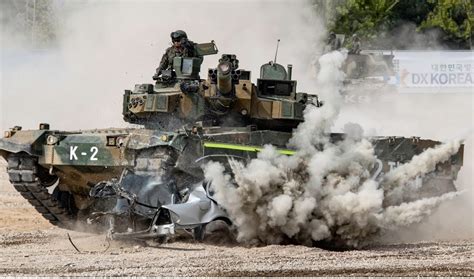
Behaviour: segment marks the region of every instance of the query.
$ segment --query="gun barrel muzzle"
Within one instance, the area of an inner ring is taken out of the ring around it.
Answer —
[[[227,62],[223,62],[219,63],[217,67],[217,88],[219,92],[220,93],[225,95],[230,93],[232,89],[232,77],[231,75],[232,67],[231,63]]]

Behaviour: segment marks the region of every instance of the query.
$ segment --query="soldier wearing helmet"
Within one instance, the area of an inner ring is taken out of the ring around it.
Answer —
[[[357,34],[353,34],[351,43],[351,47],[349,51],[349,54],[360,54],[361,50],[361,43],[359,38]]]
[[[163,70],[172,69],[173,67],[173,59],[176,57],[197,57],[196,51],[193,42],[188,40],[187,35],[183,30],[178,30],[170,33],[171,40],[173,45],[171,47],[167,48],[162,58],[158,68],[156,69],[156,73],[152,78],[156,80]]]
[[[341,47],[341,41],[339,40],[334,32],[330,32],[330,33],[327,40],[327,44],[324,49],[324,53],[331,52],[329,51],[339,50]]]

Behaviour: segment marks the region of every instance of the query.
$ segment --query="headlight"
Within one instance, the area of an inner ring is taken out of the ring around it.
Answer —
[[[58,143],[59,139],[59,138],[53,135],[49,135],[47,138],[47,144],[49,145],[53,145],[57,143]]]

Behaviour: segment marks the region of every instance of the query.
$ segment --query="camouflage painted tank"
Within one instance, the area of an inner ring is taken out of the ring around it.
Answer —
[[[114,236],[153,237],[166,236],[178,228],[193,229],[196,237],[201,237],[205,224],[218,219],[231,223],[225,212],[217,205],[204,181],[201,165],[210,159],[225,162],[231,157],[241,160],[253,159],[265,144],[274,144],[282,154],[291,156],[294,151],[286,148],[291,132],[303,119],[303,110],[308,106],[322,106],[317,96],[297,91],[297,82],[292,79],[292,67],[270,62],[261,66],[259,78],[255,84],[251,82],[251,72],[240,68],[236,54],[223,54],[216,67],[208,70],[206,79],[200,79],[199,74],[203,56],[217,53],[216,46],[212,43],[195,45],[201,58],[178,57],[174,59],[174,69],[164,72],[156,84],[138,84],[131,90],[125,90],[123,97],[123,115],[125,121],[143,126],[139,128],[107,129],[84,131],[63,131],[51,130],[48,124],[40,124],[40,130],[22,130],[20,126],[10,129],[0,141],[0,155],[8,161],[7,169],[11,183],[41,214],[53,224],[72,229],[88,226],[109,229]],[[413,156],[439,143],[435,141],[400,137],[385,137],[372,139],[380,164],[374,168],[374,172],[386,172],[395,165],[409,161]],[[453,182],[462,164],[462,147],[451,161],[438,166],[437,171],[419,183],[426,184],[436,181],[444,185],[443,191],[454,190]],[[343,139],[344,134],[331,134],[332,140],[337,141]]]

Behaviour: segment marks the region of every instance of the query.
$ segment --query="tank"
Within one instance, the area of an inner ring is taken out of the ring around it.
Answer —
[[[138,84],[123,93],[123,117],[127,123],[136,124],[137,128],[102,129],[75,131],[62,131],[51,129],[47,123],[40,124],[38,130],[25,130],[17,126],[6,132],[0,143],[0,154],[8,163],[7,170],[11,184],[45,218],[55,225],[73,230],[105,230],[115,237],[152,238],[159,239],[171,235],[177,230],[193,230],[195,238],[201,238],[206,224],[219,219],[231,225],[231,220],[213,198],[208,181],[204,181],[202,165],[210,160],[227,163],[229,159],[248,160],[255,157],[265,144],[273,144],[280,153],[290,156],[295,152],[287,147],[292,132],[303,120],[303,111],[308,106],[320,107],[324,103],[315,95],[297,91],[297,81],[292,78],[292,65],[285,67],[273,61],[262,65],[255,83],[251,81],[251,71],[240,68],[236,54],[222,54],[215,67],[207,70],[205,80],[199,77],[204,56],[218,53],[214,42],[195,45],[200,57],[175,57],[172,70],[164,71],[154,84]],[[389,171],[394,165],[406,162],[427,148],[439,145],[439,141],[392,136],[371,138],[380,163],[373,168],[376,174]],[[445,192],[455,190],[453,182],[463,162],[463,146],[450,160],[438,165],[437,170],[419,182],[423,187],[438,184],[437,191]],[[333,141],[344,139],[344,134],[330,134]]]
[[[397,92],[396,80],[397,73],[395,57],[392,51],[387,51],[359,49],[355,51],[351,49],[342,49],[347,52],[347,56],[341,68],[345,75],[344,85],[342,93],[347,103],[367,102],[368,99],[376,98],[383,94],[392,94]],[[339,51],[346,40],[345,34],[335,34],[337,43],[333,45],[329,44],[324,47],[323,54],[331,51],[336,47]],[[320,67],[319,62],[315,60],[314,72],[317,73]]]
[[[342,69],[346,75],[347,82],[361,79],[381,77],[387,78],[395,75],[395,67],[393,62],[394,56],[392,52],[388,54],[383,51],[369,50],[362,50],[360,48],[348,50],[347,57],[342,67]],[[346,36],[343,34],[334,34],[335,36],[336,43],[330,43],[324,47],[324,53],[329,52],[335,48],[339,50],[344,45]]]

